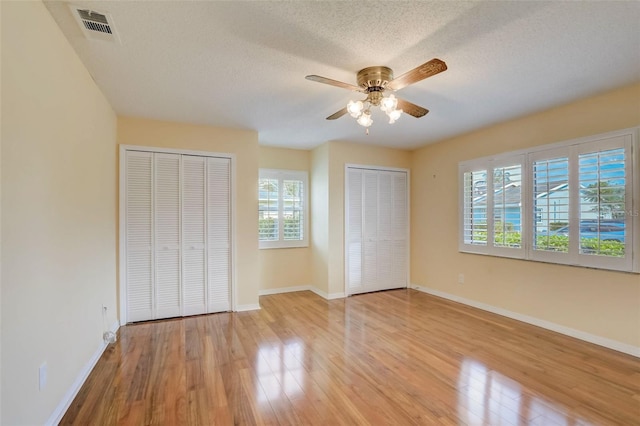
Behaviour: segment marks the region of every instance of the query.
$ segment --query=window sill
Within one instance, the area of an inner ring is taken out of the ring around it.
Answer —
[[[294,244],[290,244],[288,243],[284,244],[281,242],[274,242],[270,244],[262,244],[265,242],[260,242],[259,247],[260,250],[281,249],[309,248],[308,242],[297,242]]]
[[[470,250],[459,249],[458,252],[464,254],[478,255],[502,259],[518,260],[528,262],[542,263],[543,264],[565,266],[590,269],[595,270],[606,271],[630,274],[640,274],[640,271],[625,269],[618,269],[610,267],[605,267],[572,263],[570,262],[554,262],[530,258],[510,256],[509,257],[493,253],[489,253]]]

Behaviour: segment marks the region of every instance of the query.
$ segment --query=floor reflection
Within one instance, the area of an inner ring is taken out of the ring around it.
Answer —
[[[518,382],[491,369],[475,359],[465,358],[462,363],[458,381],[458,414],[463,422],[470,425],[517,425],[521,424],[536,425],[584,425],[591,424],[581,419],[577,419],[570,415],[566,415],[563,409],[535,395],[521,386]]]
[[[304,372],[304,367],[302,361],[304,358],[304,344],[300,341],[291,341],[284,344],[278,344],[260,347],[256,357],[256,370],[258,378],[256,385],[262,387],[263,393],[257,388],[258,403],[272,403],[284,398],[292,399],[303,394],[303,389],[305,377]]]

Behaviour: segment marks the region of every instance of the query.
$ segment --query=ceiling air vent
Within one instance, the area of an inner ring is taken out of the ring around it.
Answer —
[[[84,35],[88,38],[120,43],[118,35],[113,24],[113,19],[110,14],[93,10],[81,8],[76,6],[70,5],[71,10],[74,17],[78,23]]]

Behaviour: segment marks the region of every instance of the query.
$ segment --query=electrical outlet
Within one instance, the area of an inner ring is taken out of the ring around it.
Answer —
[[[458,276],[458,282],[459,284],[463,284],[464,282],[464,274],[460,273]]]
[[[47,382],[47,363],[45,362],[40,365],[40,366],[38,370],[39,376],[39,391],[43,391],[46,386]]]

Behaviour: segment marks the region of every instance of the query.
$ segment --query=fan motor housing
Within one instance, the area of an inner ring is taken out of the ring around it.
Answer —
[[[390,68],[382,66],[371,66],[373,67],[368,67],[361,70],[357,73],[357,81],[358,85],[368,92],[379,91],[383,91],[389,82],[393,80],[393,72]]]

